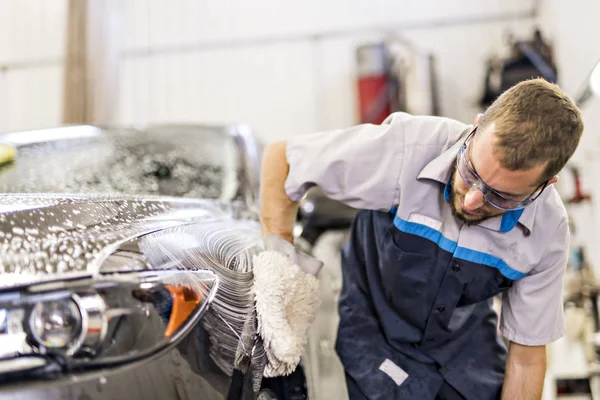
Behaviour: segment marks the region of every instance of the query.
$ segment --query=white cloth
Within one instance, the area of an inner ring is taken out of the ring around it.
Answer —
[[[319,282],[315,276],[322,266],[321,262],[309,256],[296,251],[293,245],[278,237],[265,237],[265,251],[254,257],[254,291],[258,324],[258,331],[263,340],[268,359],[268,363],[263,376],[270,377],[287,375],[293,372],[300,361],[300,356],[307,342],[308,329],[314,320],[319,306]]]

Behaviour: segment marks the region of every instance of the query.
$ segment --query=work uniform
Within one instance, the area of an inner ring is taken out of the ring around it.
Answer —
[[[352,399],[407,399],[424,400],[440,398],[499,399],[504,377],[506,348],[498,332],[497,316],[491,306],[494,295],[502,294],[500,330],[505,339],[524,345],[545,345],[561,337],[564,331],[561,295],[563,275],[566,265],[569,236],[566,211],[555,189],[549,186],[528,208],[512,211],[471,226],[463,224],[453,216],[450,208],[451,176],[459,149],[473,127],[447,118],[414,116],[395,112],[380,125],[361,125],[347,129],[298,136],[288,142],[286,155],[290,168],[284,189],[292,200],[299,200],[310,186],[318,185],[327,196],[360,209],[351,229],[351,236],[343,251],[343,287],[339,304],[340,323],[336,348],[347,375],[348,390]]]

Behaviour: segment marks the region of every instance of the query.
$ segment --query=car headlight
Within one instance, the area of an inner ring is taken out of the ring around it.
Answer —
[[[218,284],[217,276],[209,270],[157,270],[153,271],[128,272],[53,281],[0,290],[0,373],[25,371],[50,365],[71,371],[131,362],[155,353],[176,342],[189,329],[194,326],[214,297]]]

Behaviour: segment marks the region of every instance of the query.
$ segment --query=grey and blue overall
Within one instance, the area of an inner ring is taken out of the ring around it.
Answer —
[[[497,330],[508,340],[524,345],[545,345],[561,337],[564,333],[561,294],[569,237],[566,211],[556,191],[551,187],[527,208],[510,212],[473,226],[464,225],[455,219],[448,204],[451,171],[459,148],[472,127],[453,120],[437,117],[418,117],[395,112],[381,125],[361,125],[347,129],[298,136],[288,142],[287,157],[290,168],[285,188],[291,200],[299,200],[309,187],[317,185],[330,197],[361,209],[353,225],[350,239],[343,251],[343,288],[339,305],[340,323],[336,348],[345,370],[351,399],[407,399],[424,400],[440,398],[499,399],[503,383],[506,348]],[[503,299],[500,322],[491,307],[493,296],[501,294]]]

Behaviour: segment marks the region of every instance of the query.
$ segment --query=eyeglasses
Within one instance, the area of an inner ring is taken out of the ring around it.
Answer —
[[[477,174],[471,166],[466,156],[466,152],[469,141],[475,133],[477,128],[475,128],[468,136],[459,150],[457,161],[457,169],[462,179],[469,188],[478,190],[482,192],[486,202],[499,209],[507,211],[521,209],[531,204],[534,200],[538,198],[547,186],[550,181],[547,181],[541,185],[529,196],[523,200],[512,199],[501,194],[486,184]]]

